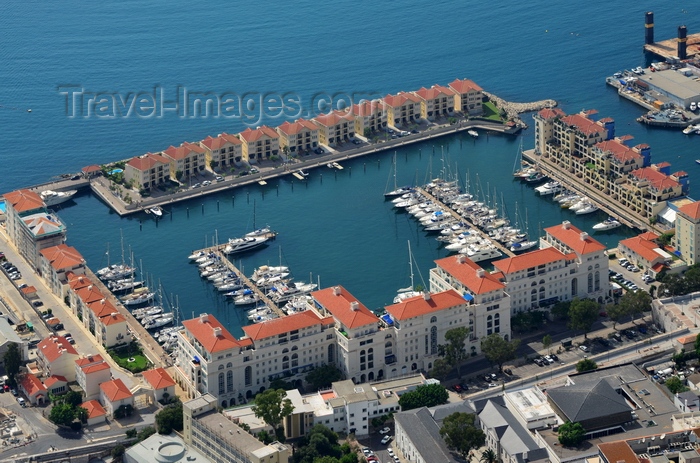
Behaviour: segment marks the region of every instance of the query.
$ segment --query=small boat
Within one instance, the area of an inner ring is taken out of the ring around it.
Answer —
[[[158,218],[162,217],[163,213],[163,210],[159,206],[155,206],[148,209],[149,212],[154,215],[154,217]]]
[[[534,247],[539,243],[536,241],[521,241],[523,242],[518,242],[511,245],[510,247],[510,251],[513,252],[520,252]]]
[[[696,159],[695,162],[698,164],[700,164],[700,159]]]
[[[123,305],[127,306],[143,304],[148,302],[152,300],[155,296],[155,292],[145,292],[132,297],[127,296],[120,299]]]
[[[534,183],[542,181],[547,177],[545,175],[541,173],[536,171],[536,172],[532,173],[525,177],[521,177],[525,182],[530,183]]]
[[[77,194],[77,190],[61,191],[45,190],[40,193],[40,196],[48,208],[60,204],[69,200],[76,194]]]
[[[592,228],[596,231],[603,231],[613,229],[621,226],[622,224],[616,219],[612,217],[608,217],[605,221],[595,224]]]
[[[600,208],[593,203],[589,203],[579,209],[578,209],[574,212],[578,215],[582,215],[591,213],[596,211]]]
[[[96,272],[99,278],[106,281],[111,280],[115,280],[124,278],[131,275],[135,272],[135,268],[131,266],[123,264],[115,264],[101,269]]]
[[[303,169],[300,169],[296,172],[303,177],[308,177],[309,174],[308,173],[303,171]]]
[[[543,196],[553,194],[561,190],[561,186],[559,182],[555,181],[551,181],[535,188],[536,192]]]
[[[260,278],[264,278],[268,276],[280,273],[288,272],[289,268],[286,266],[270,266],[264,265],[257,268],[253,273],[250,279],[253,281],[257,281]]]
[[[235,305],[249,305],[257,303],[259,300],[259,296],[256,294],[246,294],[248,295],[244,295],[236,297],[235,297],[233,301]]]
[[[277,234],[268,226],[266,226],[266,227],[254,230],[244,235],[246,237],[270,236],[272,234]]]
[[[477,131],[472,129],[471,129],[467,131],[468,134],[474,138],[478,138],[479,135]]]
[[[391,197],[401,196],[405,194],[413,192],[413,187],[409,186],[403,186],[395,189],[384,194],[384,196],[388,198]]]
[[[690,124],[692,125],[688,125],[683,131],[682,130],[683,134],[687,135],[695,133],[697,133],[699,129],[700,131],[700,124],[694,125]]]
[[[173,322],[174,320],[174,314],[168,314],[152,321],[148,324],[143,327],[148,330],[155,329],[159,328]]]
[[[187,257],[191,261],[195,261],[200,258],[207,255],[208,254],[204,251],[197,251],[199,252],[195,252]]]

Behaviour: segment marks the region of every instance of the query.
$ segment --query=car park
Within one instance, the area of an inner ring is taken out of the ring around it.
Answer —
[[[385,445],[389,443],[391,441],[392,437],[393,436],[387,435],[383,438],[382,437],[381,443]]]

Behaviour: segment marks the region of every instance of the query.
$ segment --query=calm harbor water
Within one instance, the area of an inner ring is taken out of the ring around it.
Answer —
[[[521,4],[478,4],[444,1],[431,4],[431,24],[419,27],[427,4],[415,1],[363,5],[344,0],[327,4],[305,1],[267,6],[214,1],[197,4],[176,0],[163,5],[133,1],[110,4],[11,2],[2,18],[0,117],[2,190],[7,192],[89,164],[109,162],[225,131],[236,132],[246,127],[239,118],[179,117],[170,111],[161,117],[99,117],[74,110],[62,92],[104,93],[129,101],[128,93],[162,90],[168,99],[175,98],[179,90],[217,93],[294,92],[308,110],[317,92],[379,95],[468,77],[507,100],[530,101],[554,97],[566,113],[592,108],[616,120],[618,136],[629,132],[637,141],[651,144],[653,161],[668,161],[696,177],[697,140],[674,132],[647,128],[634,121],[643,112],[604,85],[604,77],[620,69],[646,64],[642,51],[644,10],[655,10],[656,38],[672,38],[678,25],[685,24],[691,33],[697,31],[700,5],[621,1],[612,13],[608,4],[567,4],[538,1]],[[432,236],[427,236],[410,217],[394,211],[382,196],[389,179],[393,152],[342,163],[346,170],[336,173],[327,169],[312,171],[307,186],[286,177],[265,187],[251,187],[178,204],[157,224],[146,215],[121,219],[89,194],[79,196],[58,213],[68,226],[68,243],[78,248],[93,269],[106,264],[108,245],[112,262],[121,259],[120,236],[144,272],[161,282],[166,295],[176,294],[185,317],[204,311],[217,314],[237,336],[244,318],[201,280],[186,258],[192,250],[252,230],[254,204],[257,225],[269,224],[281,234],[267,249],[243,257],[240,263],[249,273],[257,265],[282,261],[291,267],[297,280],[319,279],[322,286],[342,284],[373,310],[390,302],[396,289],[409,283],[407,240],[411,242],[416,268],[415,283],[427,280],[433,260],[446,255]],[[587,231],[602,215],[579,217],[560,208],[510,177],[518,147],[532,148],[535,134],[531,128],[518,137],[458,135],[397,150],[398,183],[423,183],[431,174],[450,173],[505,208],[514,221],[516,206],[532,233],[567,219]],[[619,229],[612,233],[595,236],[609,246],[633,232]],[[211,27],[214,17],[238,20]],[[260,122],[278,126],[282,119],[267,117]],[[42,28],[32,27],[36,17],[42,17]]]

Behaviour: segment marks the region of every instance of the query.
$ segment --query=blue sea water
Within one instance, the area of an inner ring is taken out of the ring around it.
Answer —
[[[592,2],[455,2],[319,2],[137,1],[116,2],[7,2],[0,20],[3,46],[0,50],[0,166],[2,191],[8,191],[95,163],[106,163],[226,131],[236,133],[248,125],[281,124],[283,117],[257,117],[261,94],[298,95],[304,116],[317,114],[322,95],[378,96],[468,77],[487,90],[513,102],[555,98],[567,113],[592,108],[616,120],[618,135],[628,133],[652,146],[653,161],[665,160],[696,177],[697,140],[674,132],[648,128],[634,121],[643,111],[605,86],[604,77],[620,69],[646,64],[642,50],[644,11],[654,10],[657,39],[675,37],[677,25],[685,24],[691,33],[698,31],[700,6],[690,2],[661,3],[648,1]],[[396,288],[407,286],[409,275],[407,241],[411,241],[416,264],[425,281],[433,260],[446,254],[407,217],[396,213],[381,198],[390,175],[391,152],[345,163],[344,172],[313,171],[307,187],[284,178],[264,188],[252,187],[175,205],[158,225],[144,216],[121,219],[87,193],[58,212],[69,228],[68,243],[78,248],[94,269],[105,264],[108,245],[112,261],[121,259],[120,235],[145,273],[160,281],[166,294],[177,295],[185,317],[203,311],[215,313],[238,335],[242,316],[200,281],[185,259],[191,250],[251,230],[255,205],[257,226],[267,223],[281,232],[277,242],[240,262],[247,270],[262,263],[287,262],[298,280],[320,279],[321,285],[343,284],[371,309],[389,303]],[[602,216],[574,217],[512,180],[510,174],[521,139],[525,149],[533,146],[532,128],[518,137],[483,136],[476,140],[455,136],[397,151],[397,170],[400,183],[425,180],[429,172],[450,171],[504,204],[512,218],[517,206],[533,234],[566,218],[586,230]],[[168,107],[184,92],[222,96],[247,95],[250,118],[194,115],[194,107],[182,118],[184,98],[177,110],[150,117],[147,110],[125,114],[135,96],[164,95]],[[633,232],[626,230],[599,237],[608,246]],[[88,114],[90,95],[107,98]],[[77,109],[72,98],[79,89],[85,93]]]

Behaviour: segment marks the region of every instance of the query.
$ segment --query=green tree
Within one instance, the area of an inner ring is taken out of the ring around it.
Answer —
[[[371,137],[372,132],[370,128],[366,127],[363,132],[364,137],[368,139]]]
[[[274,441],[274,435],[270,435],[266,430],[263,430],[258,433],[256,437],[262,442],[267,445],[268,444]]]
[[[685,352],[686,351],[681,351],[672,356],[672,361],[675,363],[678,368],[681,368],[685,366],[687,360],[687,356]]]
[[[173,430],[178,431],[182,431],[183,427],[183,410],[181,401],[178,401],[173,404],[167,406],[157,413],[155,417],[156,424],[159,434],[170,434]]]
[[[581,360],[576,364],[576,368],[577,372],[583,372],[597,369],[597,364],[593,360],[586,358],[585,358]]]
[[[481,343],[481,350],[489,361],[493,364],[498,365],[499,370],[502,370],[503,363],[514,358],[520,341],[518,340],[507,341],[498,334],[494,333],[483,339]]]
[[[569,320],[569,312],[571,301],[559,301],[554,304],[551,310],[552,316],[558,319],[563,320]]]
[[[552,339],[551,335],[548,334],[544,336],[542,340],[543,347],[545,350],[546,348],[549,354],[549,349],[552,343]]]
[[[69,391],[61,397],[61,401],[70,405],[75,408],[79,406],[83,402],[83,398],[81,393],[77,391],[73,391]]]
[[[608,316],[613,323],[613,329],[616,329],[616,324],[622,320],[622,319],[628,315],[625,308],[621,304],[611,304],[606,307],[606,311]]]
[[[271,380],[270,387],[272,389],[283,389],[287,391],[296,389],[296,387],[294,383],[287,381],[286,381],[281,378],[277,378],[272,381]]]
[[[138,441],[142,441],[146,439],[157,432],[154,427],[152,426],[147,426],[139,431],[138,436]]]
[[[307,374],[305,381],[315,390],[325,389],[331,387],[332,383],[341,380],[343,376],[342,372],[335,366],[331,364],[326,364],[316,368]]]
[[[432,368],[429,373],[430,377],[434,378],[443,379],[447,377],[453,367],[450,364],[446,359],[442,358],[437,358],[434,362]]]
[[[561,444],[566,447],[576,447],[583,442],[585,435],[585,430],[580,423],[567,422],[559,427],[558,434],[558,439]]]
[[[21,363],[22,363],[20,350],[17,344],[13,342],[9,343],[6,351],[3,357],[3,361],[6,373],[7,374],[12,387],[16,387],[17,381],[17,375],[19,374]]]
[[[131,429],[127,430],[126,433],[125,432],[127,438],[136,438],[139,431],[134,428]]]
[[[449,394],[445,388],[439,384],[419,385],[414,391],[403,393],[399,399],[399,404],[403,412],[404,411],[424,407],[430,407],[447,403],[449,398]]]
[[[448,416],[443,420],[443,424],[439,432],[450,449],[455,451],[467,460],[469,453],[472,449],[481,447],[485,442],[485,435],[483,431],[475,425],[475,415],[473,414],[456,412]]]
[[[695,351],[697,356],[700,357],[700,332],[696,337],[695,343],[694,345]]]
[[[629,291],[624,294],[620,301],[619,305],[622,306],[622,309],[626,314],[631,316],[633,320],[639,315],[643,313],[651,310],[651,297],[647,292],[640,290],[635,291]]]
[[[219,162],[213,159],[212,159],[209,164],[211,169],[214,170],[218,167],[219,163]]]
[[[121,462],[123,456],[125,452],[125,446],[121,444],[117,444],[112,450],[111,455],[113,458],[113,462]]]
[[[483,451],[480,458],[480,463],[497,463],[498,459],[498,457],[495,452],[491,449],[486,449],[488,450]]]
[[[55,424],[61,426],[59,425],[68,426],[75,418],[75,412],[74,408],[70,405],[65,403],[60,403],[53,406],[49,415],[49,420]]]
[[[445,334],[446,343],[443,348],[445,354],[445,358],[451,366],[456,366],[458,375],[461,379],[461,363],[467,356],[465,346],[465,342],[469,332],[468,328],[463,326],[448,330]]]
[[[183,172],[179,170],[177,170],[175,174],[175,176],[178,182],[181,181],[181,180],[183,176]]]
[[[274,429],[279,439],[281,434],[281,430],[280,426],[284,418],[291,415],[294,409],[290,399],[286,398],[286,391],[279,389],[270,389],[257,395],[254,400],[255,404],[252,408],[254,415],[263,420]]]
[[[584,339],[587,339],[587,334],[590,330],[593,324],[598,318],[598,312],[599,306],[597,302],[589,299],[580,299],[576,298],[571,303],[569,314],[570,318],[569,323],[569,327],[576,330],[580,330],[584,332]]]
[[[673,394],[684,392],[689,390],[677,376],[674,376],[666,380],[665,384],[669,391]]]
[[[74,410],[75,414],[75,418],[79,420],[82,423],[87,423],[88,416],[88,410],[82,407],[75,407]]]

